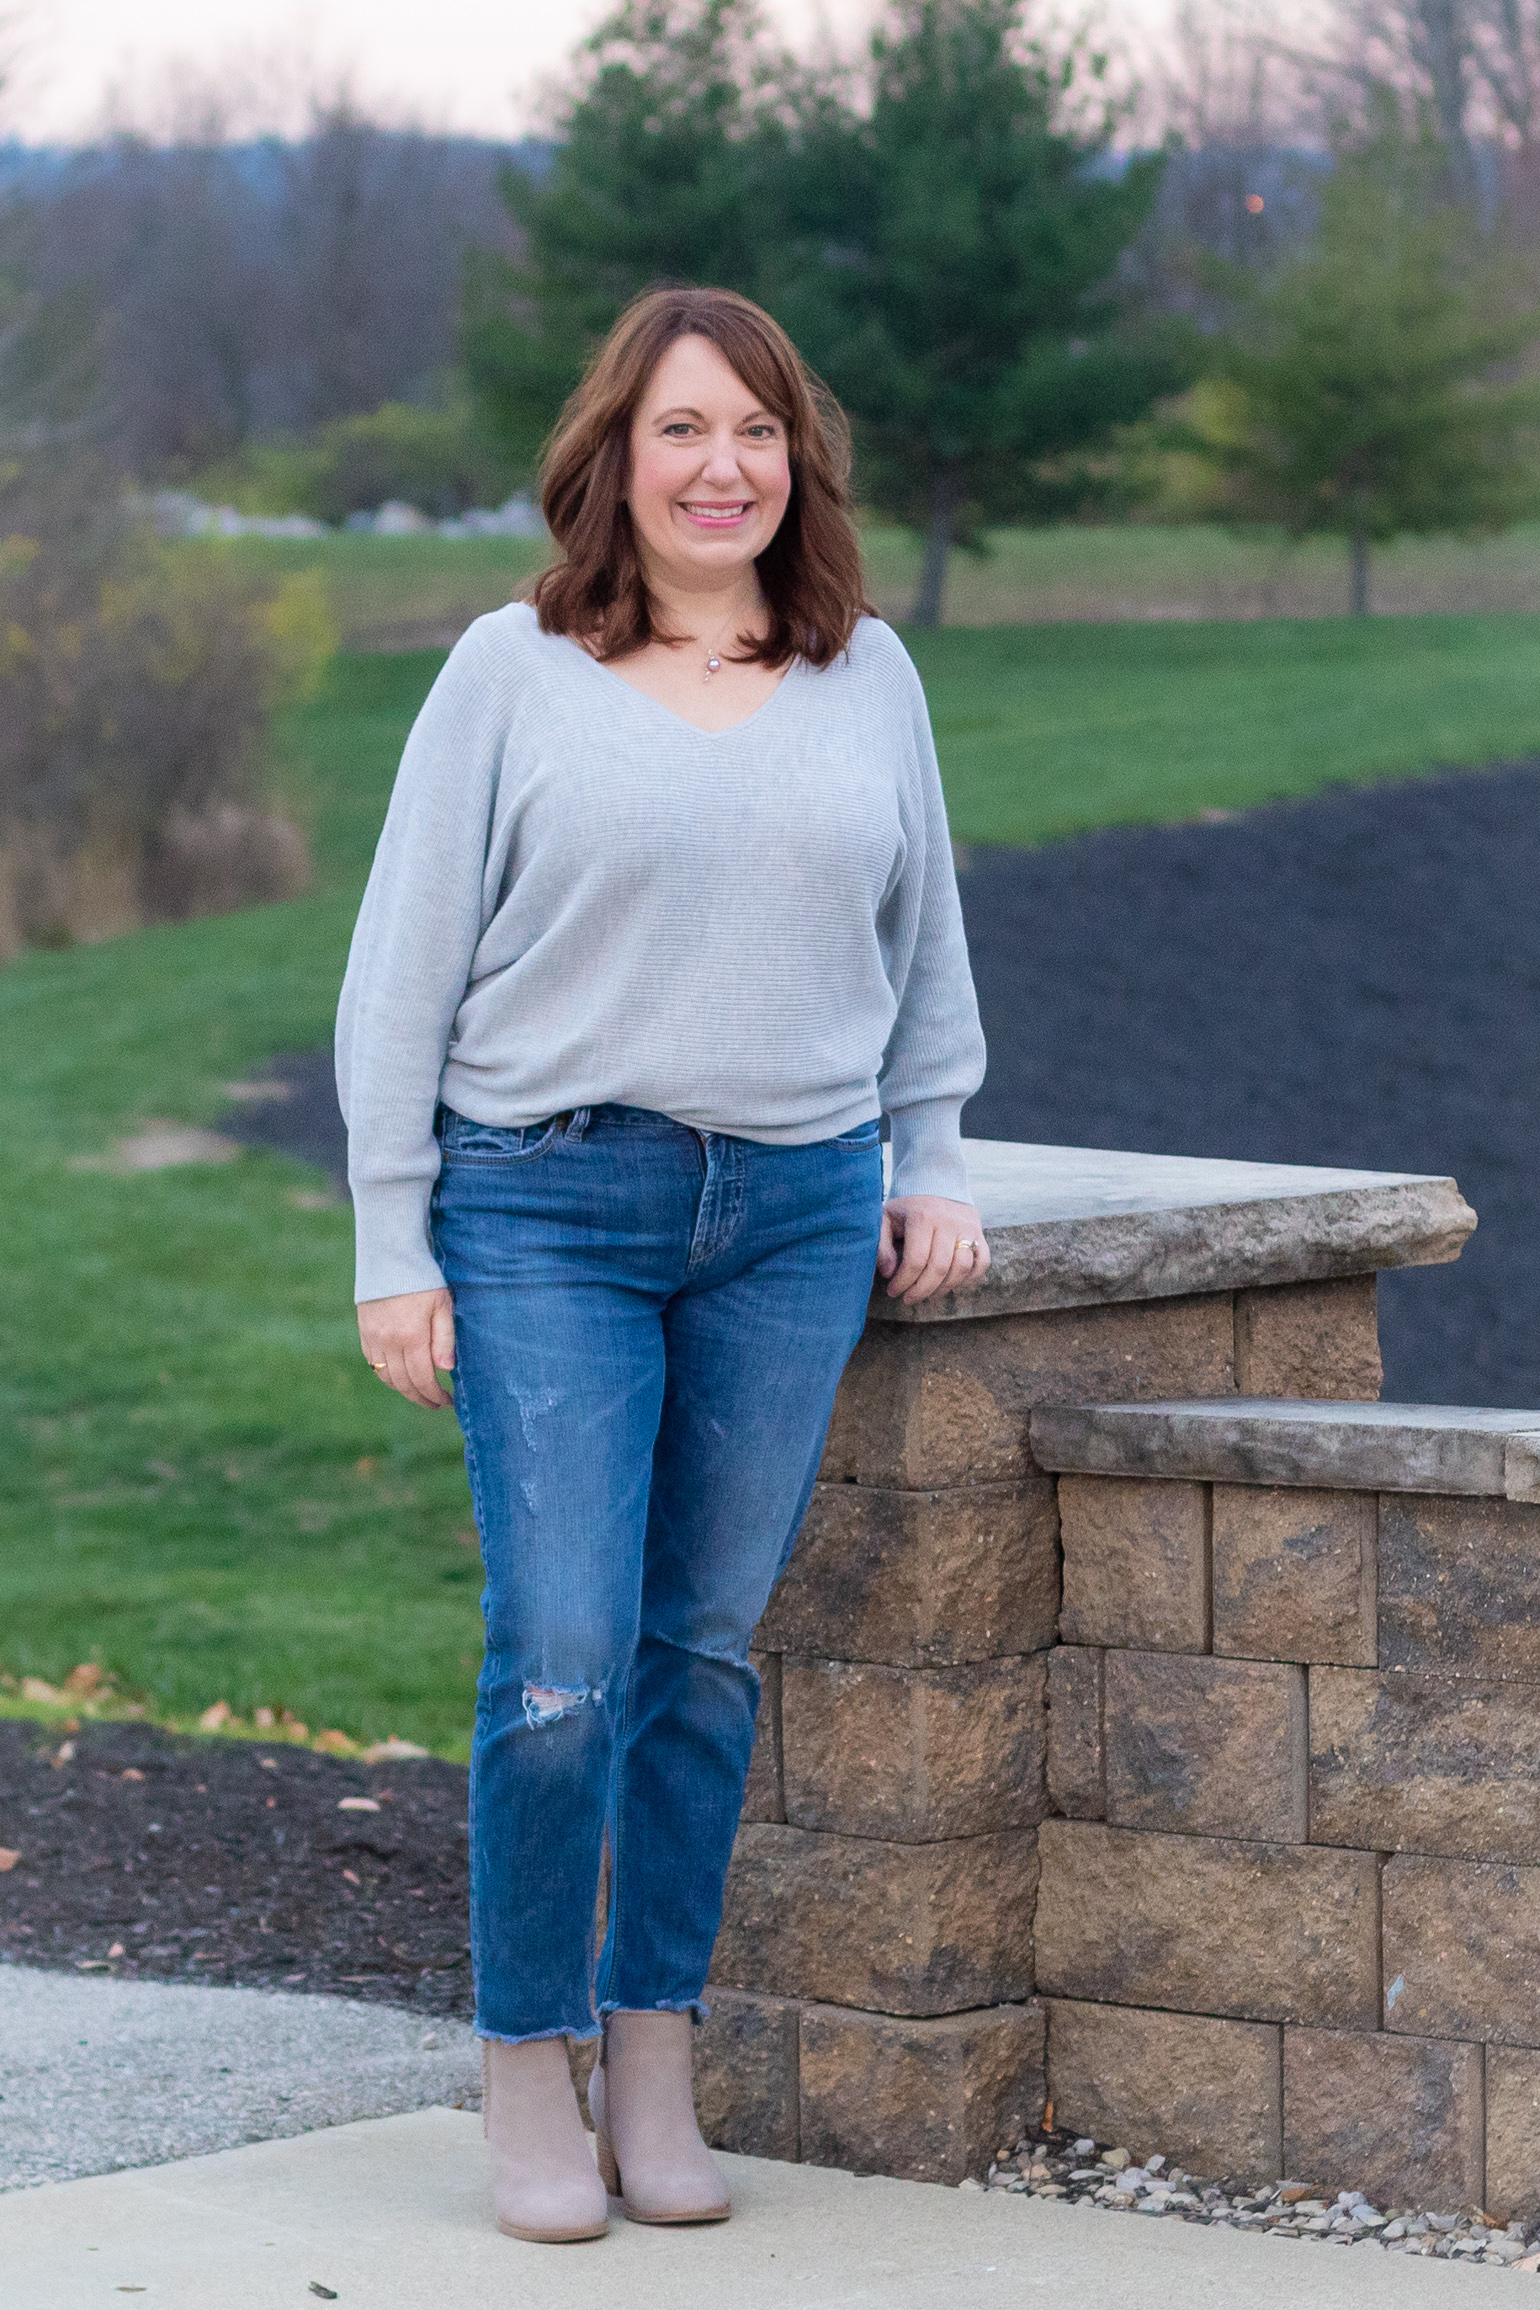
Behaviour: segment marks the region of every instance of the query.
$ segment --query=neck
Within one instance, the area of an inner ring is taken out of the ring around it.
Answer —
[[[752,564],[718,583],[692,583],[644,565],[644,577],[658,627],[669,634],[713,645],[721,639],[731,639],[731,629],[743,630],[757,625],[763,605],[756,572]]]

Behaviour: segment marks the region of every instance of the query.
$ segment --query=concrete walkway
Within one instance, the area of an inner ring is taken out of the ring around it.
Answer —
[[[391,2008],[326,1997],[121,1981],[0,1965],[0,2190],[145,2166],[357,2120],[457,2102],[480,2091],[480,2047],[467,2026]]]
[[[148,2310],[298,2310],[327,2291],[346,2310],[420,2310],[492,2304],[499,2310],[670,2310],[713,2301],[741,2310],[1090,2310],[1361,2310],[1506,2298],[1533,2282],[1506,2273],[1201,2229],[1183,2224],[726,2157],[736,2218],[708,2231],[648,2229],[617,2220],[604,2240],[570,2247],[529,2247],[501,2237],[491,2223],[479,2118],[438,2108],[155,2168],[17,2192],[0,2201],[0,2291],[9,2310],[101,2310],[141,2291]]]

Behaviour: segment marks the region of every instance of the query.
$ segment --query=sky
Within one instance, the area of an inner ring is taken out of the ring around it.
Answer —
[[[435,128],[506,137],[540,125],[540,92],[584,33],[609,12],[609,0],[375,0],[88,0],[0,0],[0,28],[14,24],[16,60],[0,108],[3,130],[30,143],[82,140],[108,125],[130,125],[161,134],[198,111],[211,86],[224,92],[233,131],[298,125],[308,93],[348,78],[365,105],[387,116]],[[824,23],[839,37],[858,29],[871,13],[871,0],[769,0],[770,13],[798,46]],[[1106,0],[1111,23],[1142,36],[1158,25],[1172,0]]]

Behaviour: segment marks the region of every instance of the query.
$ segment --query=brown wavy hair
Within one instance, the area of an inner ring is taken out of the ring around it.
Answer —
[[[578,638],[601,661],[628,655],[651,641],[678,642],[660,628],[645,583],[625,494],[629,481],[631,424],[660,357],[680,337],[699,334],[715,345],[747,388],[786,426],[792,491],[780,527],[755,564],[771,623],[763,639],[737,636],[736,657],[778,668],[798,656],[822,668],[848,647],[858,617],[869,612],[849,498],[850,436],[845,414],[773,317],[738,293],[714,288],[668,287],[643,292],[624,309],[562,414],[542,459],[541,500],[546,523],[566,557],[541,575],[532,594],[542,630]]]

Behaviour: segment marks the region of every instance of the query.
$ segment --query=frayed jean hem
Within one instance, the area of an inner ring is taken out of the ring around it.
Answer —
[[[593,2041],[602,2035],[602,2023],[596,2022],[582,2028],[557,2027],[516,2034],[499,2033],[475,2026],[474,2033],[482,2042],[516,2045],[560,2039],[571,2039],[577,2042]]]
[[[662,1999],[649,2006],[641,2007],[628,2006],[612,2000],[602,2003],[598,2009],[601,2025],[618,2012],[680,2012],[689,2013],[695,2026],[700,2026],[711,2017],[711,2008],[700,1998]]]

